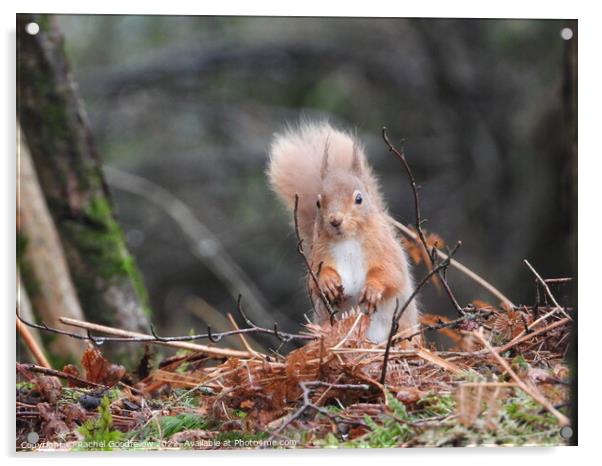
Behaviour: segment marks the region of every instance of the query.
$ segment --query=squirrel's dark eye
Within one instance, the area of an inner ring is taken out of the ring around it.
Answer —
[[[363,199],[361,193],[357,193],[355,197],[355,204],[361,204]]]
[[[316,204],[317,208],[321,208],[321,204],[320,199],[317,199]]]

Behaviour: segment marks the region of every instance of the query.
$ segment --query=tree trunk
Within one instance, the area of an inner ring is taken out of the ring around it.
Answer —
[[[17,211],[18,245],[17,258],[27,294],[20,295],[25,300],[18,303],[20,311],[26,312],[28,303],[26,299],[29,294],[36,315],[50,326],[67,328],[58,319],[62,316],[82,319],[83,315],[70,275],[59,238],[43,197],[27,146],[22,140],[18,128],[18,145],[19,177]],[[71,362],[79,360],[84,347],[83,342],[64,336],[57,336],[45,334],[45,342],[51,343],[52,353],[63,358],[71,358]],[[32,316],[22,315],[25,320],[32,321]]]
[[[133,330],[147,330],[148,305],[145,288],[138,269],[127,249],[123,233],[114,217],[109,194],[87,124],[84,109],[79,99],[63,47],[63,38],[50,15],[17,15],[17,102],[18,118],[31,154],[47,204],[59,234],[75,286],[86,317],[96,322]],[[39,34],[31,35],[24,30],[29,22],[36,22],[40,27]]]

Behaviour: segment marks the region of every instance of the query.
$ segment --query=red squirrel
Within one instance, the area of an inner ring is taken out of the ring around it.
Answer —
[[[397,300],[401,307],[413,291],[412,277],[404,249],[393,228],[376,179],[367,161],[363,147],[357,138],[324,122],[306,122],[275,135],[271,145],[267,172],[272,188],[292,212],[295,202],[295,195],[299,195],[297,215],[300,235],[310,263],[317,274],[319,286],[334,308],[343,313],[359,306],[371,314],[366,337],[375,344],[387,340]],[[399,319],[399,331],[415,332],[418,328],[419,312],[413,300]],[[329,316],[312,278],[307,276],[316,315],[314,321],[322,324]]]

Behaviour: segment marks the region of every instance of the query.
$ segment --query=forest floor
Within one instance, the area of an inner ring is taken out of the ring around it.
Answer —
[[[314,339],[285,355],[256,353],[250,358],[215,358],[183,350],[150,368],[147,356],[139,367],[130,373],[105,359],[98,347],[89,346],[82,358],[82,373],[74,366],[67,366],[61,371],[49,372],[31,364],[17,364],[17,451],[72,450],[131,450],[348,447],[354,448],[381,447],[563,445],[568,442],[570,398],[569,369],[566,362],[571,326],[570,310],[550,307],[502,309],[475,302],[462,317],[453,322],[426,315],[423,319],[424,329],[441,333],[455,342],[451,351],[436,351],[431,345],[411,346],[400,337],[385,356],[385,345],[368,344],[363,336],[368,320],[363,314],[353,314],[332,324],[308,325],[303,333]],[[383,374],[383,360],[388,360]]]

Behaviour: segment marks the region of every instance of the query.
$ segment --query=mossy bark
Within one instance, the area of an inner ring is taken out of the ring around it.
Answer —
[[[87,318],[96,322],[132,330],[147,330],[149,313],[146,292],[141,276],[133,258],[128,252],[122,231],[114,217],[110,197],[88,127],[82,103],[79,99],[64,50],[62,37],[51,16],[19,14],[17,18],[17,102],[18,118],[31,153],[46,201],[59,233],[82,307]],[[25,26],[32,21],[40,24],[40,32],[35,35],[27,34]]]

